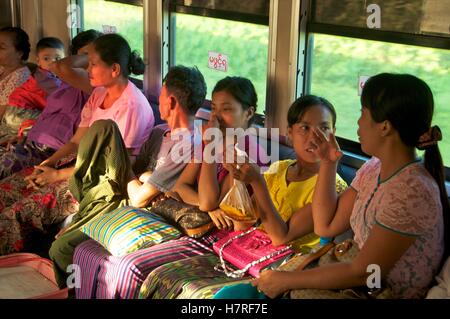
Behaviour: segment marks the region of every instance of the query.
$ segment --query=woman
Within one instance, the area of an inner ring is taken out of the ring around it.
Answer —
[[[224,166],[225,157],[211,158],[207,152],[208,145],[215,147],[219,150],[227,150],[227,141],[232,147],[236,141],[238,146],[250,156],[256,153],[257,157],[250,159],[262,166],[261,162],[268,163],[268,159],[264,150],[259,147],[254,136],[248,135],[237,136],[239,130],[243,131],[248,129],[252,122],[256,110],[257,96],[252,83],[247,79],[239,77],[226,77],[218,82],[212,92],[211,117],[203,133],[203,161],[196,159],[186,167],[172,190],[171,195],[178,195],[183,202],[197,206],[203,211],[208,212],[215,225],[219,229],[233,229],[233,222],[225,217],[224,212],[219,209],[220,203],[232,186],[233,180]],[[212,140],[206,130],[210,129],[219,129],[222,137],[220,141]]]
[[[18,87],[25,83],[31,74],[30,70],[26,67],[26,62],[29,58],[30,48],[29,38],[25,31],[16,27],[6,27],[1,29],[0,30],[0,119],[2,119],[7,107],[9,103],[8,99],[11,93]]]
[[[142,60],[132,53],[128,43],[119,35],[111,34],[98,37],[89,49],[89,66],[88,71],[91,84],[95,89],[82,111],[80,124],[70,141],[36,167],[32,173],[25,178],[29,185],[38,189],[36,196],[40,196],[44,187],[49,193],[53,187],[62,188],[67,187],[68,181],[74,170],[73,166],[58,168],[59,162],[69,155],[78,151],[78,145],[95,121],[101,119],[110,119],[117,123],[131,157],[135,155],[152,129],[154,121],[152,110],[145,97],[128,79],[130,71],[142,73],[144,69]],[[9,241],[1,247],[0,251],[14,251],[18,247],[12,247]],[[51,206],[62,205],[68,202],[66,197],[62,203],[58,202],[58,198],[53,197],[50,201]],[[84,144],[90,145],[89,141]]]
[[[113,257],[98,243],[92,240],[87,241],[76,248],[73,262],[82,266],[81,288],[76,290],[77,298],[119,298],[123,299],[136,298],[142,283],[151,271],[162,264],[192,256],[201,255],[211,252],[211,244],[221,235],[217,232],[198,240],[185,236],[180,239],[167,242],[148,248],[139,250],[123,257]],[[257,96],[253,85],[248,79],[237,77],[227,77],[217,83],[213,91],[212,98],[213,119],[207,127],[212,127],[212,123],[225,132],[225,128],[248,128],[256,108]],[[212,193],[202,194],[202,186],[201,168],[204,164],[192,162],[186,166],[172,190],[171,195],[181,199],[185,202],[198,206],[205,198],[204,194],[209,197]],[[217,187],[218,194],[226,192],[227,171],[216,168],[222,164],[212,164],[215,172],[204,179],[208,178],[213,182],[208,188]],[[247,148],[244,140],[243,147],[248,151],[253,147],[258,147],[248,139]],[[220,202],[220,196],[216,197],[213,208],[217,208]],[[221,229],[222,223],[216,219],[215,222]],[[259,158],[264,157],[261,150]],[[107,259],[107,263],[102,262]]]
[[[442,137],[438,128],[431,125],[434,108],[432,92],[426,83],[412,75],[383,73],[370,78],[365,84],[361,98],[361,116],[358,122],[358,134],[363,152],[374,156],[360,168],[350,188],[338,197],[333,187],[337,163],[342,154],[333,135],[315,130],[314,152],[322,161],[313,202],[314,231],[321,236],[332,237],[351,227],[360,251],[353,260],[297,272],[265,271],[253,284],[268,296],[273,298],[290,289],[342,289],[365,286],[369,274],[367,270],[369,265],[377,265],[381,272],[382,288],[392,289],[393,298],[418,298],[423,297],[449,250],[449,204],[444,183],[443,168],[438,142]],[[425,150],[423,163],[416,155],[416,148]]]

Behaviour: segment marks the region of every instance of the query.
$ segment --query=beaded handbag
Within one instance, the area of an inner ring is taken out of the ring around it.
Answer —
[[[284,245],[276,246],[272,245],[272,241],[267,234],[254,227],[244,232],[233,232],[213,244],[214,251],[219,255],[220,263],[214,269],[224,272],[228,277],[237,278],[241,278],[247,273],[254,277],[259,277],[259,273],[265,269],[279,266],[283,262],[288,259],[294,254],[294,250],[290,246]],[[239,269],[233,269],[226,264],[227,261]]]

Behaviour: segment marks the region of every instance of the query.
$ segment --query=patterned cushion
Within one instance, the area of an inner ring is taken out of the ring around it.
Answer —
[[[172,239],[178,238],[181,234],[176,228],[165,223],[162,217],[144,210],[133,207],[125,207],[114,210],[110,213],[100,215],[89,222],[80,228],[81,231],[104,246],[113,256],[122,256],[134,252],[141,248],[149,247]]]

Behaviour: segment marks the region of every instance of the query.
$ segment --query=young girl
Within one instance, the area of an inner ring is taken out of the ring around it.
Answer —
[[[233,229],[232,221],[224,217],[224,213],[218,208],[220,203],[231,187],[233,180],[224,167],[223,163],[210,159],[206,162],[204,157],[203,163],[193,162],[186,167],[172,190],[172,194],[175,193],[186,203],[199,206],[200,210],[208,212],[215,225],[219,229]],[[227,136],[227,129],[239,129],[246,130],[250,125],[255,114],[255,109],[257,102],[256,92],[250,80],[240,77],[226,77],[218,82],[212,92],[211,116],[205,131],[212,128],[219,129],[223,137],[223,150],[226,150]],[[264,151],[260,148],[253,136],[245,135],[237,141],[238,147],[250,155],[255,153],[258,157],[251,160],[260,164],[269,162]],[[208,134],[203,134],[203,144],[206,148],[212,141],[205,138]],[[233,137],[228,136],[228,142],[233,142]]]
[[[96,192],[95,185],[98,178],[111,178],[110,182],[103,185],[102,191],[107,194],[110,190],[115,194],[115,177],[129,172],[116,172],[114,167],[109,166],[110,176],[97,176],[95,166],[99,171],[101,165],[111,165],[104,160],[107,154],[103,154],[101,148],[103,143],[110,143],[100,136],[95,140],[90,140],[95,131],[102,128],[109,121],[114,122],[119,130],[123,141],[110,141],[111,145],[125,144],[127,152],[126,160],[133,160],[154,127],[154,117],[152,109],[144,95],[129,79],[130,73],[143,74],[145,67],[143,61],[136,53],[131,51],[130,46],[124,38],[117,34],[108,34],[100,37],[94,42],[89,52],[89,77],[91,84],[95,88],[82,112],[79,126],[71,141],[61,148],[51,157],[35,168],[35,172],[27,178],[31,185],[45,185],[62,180],[66,181],[74,173],[75,169],[86,168],[85,175],[81,177],[85,185],[79,185],[80,179],[70,183],[70,191],[78,201],[83,200],[80,204],[79,213],[75,216],[81,224],[84,217],[92,217],[99,213],[100,207],[87,207],[89,196]],[[71,263],[75,242],[81,242],[85,237],[73,226],[72,229],[64,233],[53,243],[49,253],[50,257],[53,261],[57,279],[61,287],[65,286],[66,266]],[[77,151],[77,162],[75,167],[59,169],[53,168],[59,160]],[[93,192],[89,193],[93,187]]]
[[[442,137],[437,127],[431,126],[434,108],[432,92],[426,83],[411,75],[383,73],[370,78],[365,85],[361,99],[362,113],[358,123],[358,135],[364,152],[373,156],[358,172],[350,188],[338,197],[333,186],[336,174],[337,162],[342,154],[333,134],[315,129],[312,144],[312,152],[322,160],[313,201],[314,230],[319,236],[333,237],[351,227],[360,251],[352,262],[340,263],[298,272],[265,271],[253,284],[268,296],[273,298],[288,290],[305,288],[326,289],[343,289],[366,285],[368,265],[379,265],[384,287],[390,287],[395,298],[418,298],[424,296],[444,257],[448,256],[449,242],[449,232],[448,223],[449,205],[445,188],[442,161],[437,144]],[[417,159],[415,148],[425,149],[424,162]]]
[[[326,132],[334,132],[336,119],[336,114],[333,106],[325,99],[314,96],[304,96],[295,101],[288,111],[288,136],[293,146],[297,159],[279,161],[272,164],[262,177],[259,173],[259,167],[249,164],[240,164],[239,171],[233,170],[234,165],[226,165],[233,173],[233,177],[248,182],[254,180],[252,186],[256,200],[258,213],[264,229],[275,246],[290,242],[296,250],[305,251],[317,244],[319,239],[313,232],[311,204],[320,163],[320,159],[312,152],[313,129],[317,127]],[[154,270],[147,279],[144,288],[145,292],[141,297],[173,298],[177,296],[173,293],[176,289],[170,288],[170,294],[164,293],[175,280],[180,280],[181,275],[189,273],[187,277],[192,285],[201,287],[203,295],[211,296],[224,285],[234,281],[214,271],[214,266],[219,263],[217,256],[210,256],[207,260],[202,258],[192,259],[186,259],[175,264],[164,265]],[[247,297],[247,291],[243,291],[242,284],[230,288],[230,298]],[[340,192],[346,187],[345,182],[337,175],[336,189]],[[183,298],[192,297],[184,293]]]

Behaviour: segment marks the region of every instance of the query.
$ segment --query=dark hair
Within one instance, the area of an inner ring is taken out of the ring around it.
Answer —
[[[103,34],[93,29],[89,29],[89,30],[84,31],[76,35],[72,40],[70,48],[70,51],[72,55],[76,55],[79,50],[85,46],[93,42],[99,37]]]
[[[121,75],[128,79],[129,74],[132,73],[137,75],[145,73],[145,65],[142,59],[136,51],[132,51],[127,41],[123,37],[118,34],[107,34],[101,36],[95,40],[94,45],[95,51],[99,54],[102,61],[109,65],[119,64],[121,69]]]
[[[253,84],[249,79],[241,77],[232,77],[228,76],[218,82],[213,89],[212,94],[218,92],[225,91],[233,96],[242,106],[244,110],[248,110],[250,107],[254,107],[256,112],[257,102],[258,100],[256,91]],[[254,116],[249,121],[249,125],[252,123]]]
[[[374,121],[379,123],[387,120],[391,123],[398,133],[403,143],[408,146],[415,147],[418,143],[420,137],[430,129],[434,110],[434,102],[432,92],[429,86],[422,80],[412,75],[406,74],[395,74],[383,73],[372,77],[365,83],[361,98],[361,105],[369,110]],[[437,144],[428,146],[425,150],[424,159],[424,166],[438,184],[440,192],[440,196],[443,209],[444,227],[445,251],[444,256],[448,256],[450,251],[450,226],[449,221],[450,207],[447,192],[445,186],[445,179],[444,168],[442,158]]]
[[[304,95],[299,98],[293,102],[289,109],[287,118],[289,127],[291,127],[300,121],[307,110],[312,107],[318,105],[325,107],[331,114],[333,127],[335,127],[337,115],[334,107],[327,99],[313,95]]]
[[[36,54],[37,54],[42,50],[47,48],[58,49],[64,50],[64,46],[63,42],[59,39],[54,37],[45,37],[41,39],[40,39],[37,44],[36,47]]]
[[[187,67],[180,65],[171,68],[165,77],[163,81],[168,92],[176,97],[181,106],[187,111],[189,115],[194,115],[203,104],[206,96],[207,88],[204,78],[202,74],[197,67]]]
[[[0,32],[12,34],[13,43],[14,47],[15,47],[16,51],[22,52],[22,55],[21,60],[23,61],[27,61],[29,57],[30,49],[29,35],[23,30],[21,28],[15,27],[5,27],[0,29]]]

